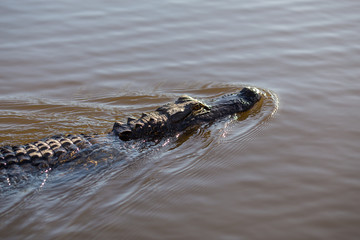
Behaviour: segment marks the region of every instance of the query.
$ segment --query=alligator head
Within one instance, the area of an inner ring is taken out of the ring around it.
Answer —
[[[233,114],[249,110],[261,97],[259,89],[246,87],[237,93],[225,95],[215,99],[211,100],[206,103],[188,96],[182,96],[173,103],[165,104],[154,111],[149,113],[143,113],[141,117],[137,119],[133,118],[129,118],[126,123],[118,122],[114,124],[112,132],[122,140],[126,141],[134,139],[145,138],[157,138],[177,132],[182,131],[189,127],[211,122]]]

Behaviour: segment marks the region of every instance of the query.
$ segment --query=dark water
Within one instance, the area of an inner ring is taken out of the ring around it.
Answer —
[[[52,172],[43,175],[39,182],[1,196],[0,217],[0,239],[311,239],[360,239],[360,163],[359,159],[360,121],[359,103],[360,97],[360,2],[351,0],[339,1],[280,0],[262,1],[120,1],[3,1],[0,6],[0,144],[18,144],[33,141],[62,132],[108,132],[115,121],[153,109],[183,94],[201,98],[209,98],[234,91],[247,84],[270,90],[267,97],[247,118],[217,123],[209,128],[202,128],[186,138],[164,140],[164,146],[145,154],[135,154],[132,164],[117,163],[87,171]]]

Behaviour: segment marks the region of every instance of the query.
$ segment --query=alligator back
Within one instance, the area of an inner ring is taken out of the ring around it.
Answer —
[[[0,181],[2,182],[6,181],[10,184],[12,182],[18,182],[27,175],[21,172],[25,172],[44,170],[44,171],[55,167],[66,162],[68,162],[80,157],[81,152],[92,147],[96,142],[94,136],[85,135],[79,134],[81,135],[58,135],[28,144],[15,146],[4,146],[0,147]]]

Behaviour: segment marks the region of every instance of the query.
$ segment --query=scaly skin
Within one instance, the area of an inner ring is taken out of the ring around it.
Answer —
[[[107,138],[110,141],[118,137],[120,142],[125,141],[140,139],[152,140],[173,135],[184,130],[189,127],[199,126],[205,123],[210,123],[233,114],[249,110],[261,97],[260,91],[255,88],[243,88],[240,92],[226,95],[212,100],[206,103],[187,96],[183,96],[173,103],[166,104],[149,113],[143,113],[139,119],[129,118],[126,123],[115,122],[112,130],[109,134],[88,136],[89,135],[61,135],[55,136],[39,141],[21,146],[4,146],[0,147],[0,178],[12,171],[15,171],[20,166],[26,167],[30,165],[39,169],[54,168],[64,163],[76,160],[86,157],[87,152],[92,151],[96,148],[101,148],[105,146],[101,139]]]
[[[239,93],[226,95],[210,101],[206,104],[188,96],[182,96],[174,103],[170,103],[162,106],[150,113],[145,113],[138,119],[129,118],[126,123],[116,122],[113,127],[113,132],[115,135],[119,135],[120,139],[127,141],[132,139],[147,138],[152,139],[174,134],[176,132],[182,131],[191,126],[196,126],[211,122],[233,114],[249,110],[261,97],[259,90],[255,88],[243,88]]]

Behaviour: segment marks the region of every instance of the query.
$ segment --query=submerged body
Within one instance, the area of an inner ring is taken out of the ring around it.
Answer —
[[[249,110],[261,97],[259,90],[255,88],[243,88],[240,92],[226,95],[212,100],[206,103],[184,95],[174,102],[162,106],[150,113],[143,113],[139,119],[131,118],[127,119],[126,123],[116,121],[111,132],[107,134],[99,135],[58,135],[32,143],[16,146],[0,146],[0,181],[9,181],[12,177],[14,182],[19,181],[18,176],[21,169],[30,169],[28,170],[54,168],[68,162],[78,162],[91,161],[95,160],[88,154],[97,149],[104,151],[112,149],[107,147],[113,143],[120,145],[120,143],[137,139],[152,140],[159,139],[166,136],[171,136],[188,128],[199,126],[205,123],[210,123],[230,115]]]

